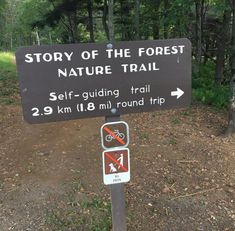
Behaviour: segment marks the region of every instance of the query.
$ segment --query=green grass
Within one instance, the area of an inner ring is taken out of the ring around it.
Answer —
[[[178,118],[173,118],[171,121],[171,122],[173,125],[177,125],[181,123],[180,119]]]
[[[50,209],[47,214],[47,219],[46,223],[50,230],[53,231],[84,230],[89,231],[110,231],[111,227],[111,204],[104,199],[97,196],[93,196],[84,192],[82,182],[78,179],[73,179],[75,180],[65,187],[69,188],[69,190],[63,197],[59,204],[54,204],[54,208]]]
[[[18,83],[16,71],[16,67],[15,63],[14,54],[9,52],[0,52],[0,104],[9,104],[16,103],[18,100]]]
[[[144,132],[139,132],[139,137],[142,141],[143,140],[149,141],[149,134]]]
[[[185,110],[180,113],[182,116],[189,116],[191,113],[191,108],[189,108]]]
[[[0,52],[0,64],[1,70],[6,71],[15,72],[16,68],[14,62],[15,62],[14,59],[14,54],[10,52]]]
[[[176,145],[177,144],[177,140],[173,137],[172,136],[169,140],[169,144],[172,145]]]
[[[90,201],[82,203],[81,206],[83,209],[87,209],[93,214],[90,220],[91,221],[89,227],[90,230],[93,231],[110,231],[111,227],[111,204],[105,202],[99,198],[95,197],[97,198],[94,198]]]
[[[77,204],[71,203],[67,203],[66,207],[62,208],[57,208],[52,210],[48,212],[47,217],[47,224],[50,228],[50,230],[55,231],[79,230],[96,231],[110,231],[111,227],[111,207],[110,203],[106,203],[99,198],[95,196],[94,198],[75,203]]]

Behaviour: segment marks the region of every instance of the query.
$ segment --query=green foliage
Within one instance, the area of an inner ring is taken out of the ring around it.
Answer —
[[[63,212],[59,210],[54,210],[50,212],[47,217],[47,222],[50,227],[50,229],[54,231],[55,230],[65,231],[70,229],[71,231],[71,227],[73,229],[77,228],[81,226],[83,222],[82,219],[78,219],[78,217],[76,217],[76,213],[70,211],[66,213],[66,215],[65,217]]]
[[[139,134],[139,138],[142,140],[146,140],[144,141],[149,140],[149,134],[147,133],[141,132]]]
[[[193,77],[193,95],[194,99],[201,102],[205,104],[214,106],[218,108],[222,108],[227,107],[227,106],[229,102],[229,87],[226,83],[225,85],[216,84],[214,80],[215,76],[215,64],[212,62],[210,62],[205,65],[201,65],[200,69],[198,74],[194,74]]]
[[[81,207],[84,209],[88,209],[93,211],[92,214],[93,212],[91,219],[91,223],[89,226],[90,230],[93,231],[109,231],[111,227],[111,204],[109,203],[104,202],[100,199],[96,197],[97,198],[93,198],[92,201],[90,201],[82,203]]]
[[[4,52],[0,53],[0,103],[9,104],[16,102],[18,93],[18,87],[16,71],[14,56],[12,53],[11,53]]]
[[[190,25],[189,22],[192,21],[192,14],[193,10],[192,5],[195,3],[191,0],[186,1],[184,0],[176,0],[171,2],[167,18],[164,19],[168,26],[168,29],[170,33],[170,37],[184,37],[188,36],[189,28]]]
[[[176,145],[177,144],[177,140],[173,137],[172,136],[169,140],[169,144],[172,145]]]
[[[36,44],[40,39],[40,44],[68,43],[77,42],[87,42],[91,41],[91,33],[97,42],[103,42],[107,41],[107,1],[95,0],[96,1],[78,0],[0,0],[0,42],[0,48],[13,50],[19,46],[32,45]],[[135,39],[137,21],[140,26],[139,31],[140,34],[139,39],[156,39],[182,37],[187,37],[191,39],[193,46],[194,57],[196,50],[196,34],[195,27],[196,21],[195,0],[176,0],[172,1],[168,0],[144,0],[140,1],[139,14],[138,20],[136,20],[136,5],[138,1],[134,0],[127,1],[121,0],[119,1],[114,1],[114,28],[116,40],[131,40]],[[215,60],[217,51],[224,12],[227,10],[232,10],[228,0],[205,0],[202,9],[203,13],[202,24],[202,58],[206,55],[208,60]],[[208,65],[201,66],[198,74],[193,76],[193,93],[194,99],[219,108],[226,107],[229,101],[229,88],[227,84],[219,85],[214,82],[215,68],[213,61],[206,64]],[[5,62],[1,59],[0,82],[1,89],[0,94],[1,100],[8,104],[14,101],[12,97],[17,91],[15,68],[12,62]],[[225,56],[228,57],[232,55],[231,50],[226,47]],[[225,65],[225,69],[231,69],[228,61]],[[142,139],[148,139],[143,134]]]
[[[181,123],[180,119],[178,118],[173,118],[171,121],[171,122],[173,125],[177,125]]]
[[[69,202],[64,201],[65,207],[61,208],[60,206],[48,212],[47,220],[47,224],[50,230],[55,231],[80,230],[99,231],[110,231],[111,227],[111,204],[104,202],[101,198],[95,197],[89,199],[83,194],[79,201],[76,197],[77,190],[76,192],[73,188],[72,192],[67,195],[67,199]],[[80,181],[78,184],[80,189]]]
[[[180,114],[183,116],[189,116],[191,113],[191,108],[187,109],[181,112]]]
[[[206,0],[209,1],[210,7],[211,5],[211,11],[209,12],[213,12],[214,15],[218,17],[219,16],[221,17],[223,15],[223,11],[226,10],[232,9],[230,8],[230,4],[228,4],[228,0]]]

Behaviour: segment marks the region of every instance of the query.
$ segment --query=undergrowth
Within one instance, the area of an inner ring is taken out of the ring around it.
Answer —
[[[50,230],[55,231],[81,230],[94,231],[110,231],[111,227],[111,207],[110,203],[103,202],[100,198],[94,197],[96,198],[91,199],[87,201],[80,202],[76,202],[76,206],[75,204],[68,203],[65,208],[59,208],[51,210],[47,215],[47,224],[50,228]]]
[[[14,54],[9,52],[0,52],[0,103],[5,104],[10,104],[14,103],[18,101],[18,84],[16,71],[16,67],[15,63]]]
[[[193,74],[193,96],[194,100],[202,102],[203,104],[215,106],[215,107],[220,109],[228,107],[230,91],[228,81],[226,81],[222,84],[219,84],[215,82],[215,64],[211,62],[210,62],[205,65],[201,65],[199,72],[197,74]]]
[[[47,215],[47,220],[46,222],[51,231],[65,231],[72,230],[76,231],[80,230],[93,231],[111,231],[111,204],[103,199],[97,196],[92,196],[80,191],[82,191],[82,185],[80,180],[74,182],[70,185],[71,189],[57,206],[49,211]]]

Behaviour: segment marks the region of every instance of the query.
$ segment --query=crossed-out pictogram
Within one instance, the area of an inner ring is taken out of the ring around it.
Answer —
[[[106,185],[111,184],[128,182],[130,179],[130,160],[129,149],[127,148],[123,148],[121,149],[113,149],[107,150],[103,152],[103,174],[104,182]]]
[[[104,124],[101,128],[101,132],[102,146],[104,149],[116,148],[123,147],[127,147],[129,143],[129,129],[128,124],[123,121],[118,121],[120,122],[113,122]]]

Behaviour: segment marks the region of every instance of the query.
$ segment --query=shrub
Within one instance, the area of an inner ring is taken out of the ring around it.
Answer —
[[[229,102],[229,97],[230,93],[229,86],[227,83],[223,84],[217,84],[215,81],[215,65],[213,62],[209,62],[205,65],[201,65],[198,73],[197,74],[193,74],[193,96],[194,100],[199,101],[205,104],[214,106],[218,108],[226,108]]]

